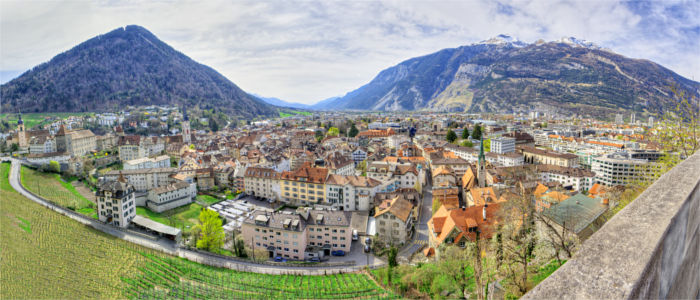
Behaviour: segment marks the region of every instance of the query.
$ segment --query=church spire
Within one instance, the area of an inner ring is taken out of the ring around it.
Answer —
[[[485,162],[484,145],[483,137],[482,135],[480,142],[480,149],[478,159],[479,163],[482,164]]]

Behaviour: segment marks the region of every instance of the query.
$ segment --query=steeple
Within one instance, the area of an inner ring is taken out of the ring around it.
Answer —
[[[28,147],[28,143],[26,133],[26,129],[22,119],[21,112],[19,112],[18,115],[18,123],[17,121],[18,127],[17,133],[18,139],[18,146],[23,149]]]
[[[480,188],[484,188],[486,186],[485,171],[486,163],[484,151],[483,140],[483,136],[481,137],[480,146],[480,150],[477,163],[477,182]]]
[[[187,114],[186,107],[187,106],[183,106],[183,120],[185,121],[189,121],[189,118]]]
[[[23,123],[21,112],[19,112],[18,115],[18,121],[17,123],[18,125],[22,125]]]
[[[478,162],[481,164],[483,164],[485,162],[484,145],[483,147],[484,141],[483,142],[483,137],[482,135],[480,142],[480,149],[478,158]]]

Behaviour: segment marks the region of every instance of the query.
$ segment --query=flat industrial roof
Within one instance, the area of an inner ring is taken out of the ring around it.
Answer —
[[[165,225],[143,217],[138,215],[136,215],[132,220],[132,222],[138,225],[149,229],[157,232],[169,235],[179,235],[181,232],[181,230],[176,228]]]

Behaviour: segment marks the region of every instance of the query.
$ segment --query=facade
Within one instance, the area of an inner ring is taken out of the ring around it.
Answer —
[[[68,163],[70,159],[70,155],[64,152],[51,152],[49,153],[45,153],[29,154],[26,158],[29,163],[36,165],[43,165],[48,164],[52,161],[56,161],[60,163]]]
[[[358,148],[352,152],[352,158],[354,162],[355,166],[359,165],[358,164],[366,159],[367,159],[367,152],[360,148]]]
[[[280,174],[273,169],[257,167],[249,167],[245,170],[244,181],[244,189],[247,194],[267,199],[280,200]]]
[[[28,143],[26,133],[26,129],[20,114],[19,113],[18,122],[18,127],[17,131],[18,141],[18,145],[20,149],[25,149],[28,147]]]
[[[660,153],[653,151],[635,151],[633,152],[619,152],[593,158],[592,165],[592,170],[595,174],[595,182],[610,186],[619,185],[625,185],[635,181],[647,180],[658,174],[662,167],[660,164],[655,162],[660,157]]]
[[[30,139],[29,144],[29,154],[35,154],[48,153],[57,152],[56,143],[54,138],[50,136],[35,136]]]
[[[506,154],[508,153],[515,152],[515,139],[513,138],[503,137],[499,137],[497,138],[492,138],[491,141],[491,151],[489,152],[492,152],[500,154]]]
[[[305,166],[303,166],[298,169],[293,171],[288,171],[282,172],[280,179],[280,191],[282,201],[296,205],[309,205],[326,202],[325,197],[326,192],[325,187],[325,183],[328,176],[328,169]]]
[[[100,221],[120,227],[124,228],[128,226],[130,221],[136,216],[135,207],[135,189],[123,176],[119,176],[119,178],[115,181],[104,182],[100,185],[96,194],[98,217]]]
[[[523,154],[525,163],[536,164],[544,164],[555,165],[565,167],[572,167],[570,168],[578,167],[578,156],[574,154],[554,152],[554,151],[545,150],[527,146],[523,146],[518,149]]]
[[[369,210],[375,196],[382,186],[382,182],[371,178],[360,176],[329,175],[325,185],[326,191],[326,203],[330,204],[331,206],[340,210],[352,211],[356,210],[367,211]]]
[[[159,168],[166,168],[170,166],[170,157],[166,155],[162,155],[157,157],[151,158],[146,157],[132,160],[125,161],[123,165],[124,170],[144,169]]]
[[[250,217],[244,221],[241,227],[241,233],[246,244],[254,249],[264,249],[268,251],[270,258],[280,256],[288,259],[301,260],[317,257],[321,258],[331,255],[331,251],[337,250],[350,251],[352,238],[351,218],[352,214],[348,212],[334,211],[324,211],[305,209],[300,208],[294,213],[254,211]]]
[[[425,253],[435,253],[439,248],[441,244],[454,245],[461,247],[465,247],[467,241],[475,241],[478,231],[480,239],[490,239],[492,235],[495,231],[494,224],[498,223],[497,217],[500,206],[497,202],[486,206],[482,205],[465,208],[452,209],[450,210],[443,206],[436,212],[428,222],[429,247]]]
[[[82,156],[92,151],[97,149],[96,138],[94,134],[89,130],[85,130],[67,131],[62,124],[59,130],[55,137],[56,143],[56,148],[58,152],[66,152],[73,156]]]
[[[539,179],[544,182],[549,182],[553,181],[561,183],[563,187],[578,191],[586,191],[591,188],[595,181],[595,173],[584,169],[572,168],[550,165],[542,165],[537,168]]]
[[[196,196],[197,190],[195,183],[188,183],[184,181],[176,181],[173,183],[149,190],[146,205],[150,210],[158,213],[178,207],[191,203]]]
[[[176,173],[178,169],[172,168],[156,168],[154,169],[148,169],[126,170],[120,171],[116,170],[108,172],[104,175],[104,179],[108,181],[114,181],[121,176],[125,177],[129,184],[131,184],[136,191],[147,191],[162,186],[168,185],[171,181],[170,176]]]
[[[375,218],[376,222],[377,236],[383,241],[389,244],[398,245],[404,244],[412,238],[414,220],[413,215],[414,207],[412,203],[404,198],[398,196],[392,199],[384,201],[376,210]]]

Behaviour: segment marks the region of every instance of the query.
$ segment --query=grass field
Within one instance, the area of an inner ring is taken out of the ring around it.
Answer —
[[[208,205],[210,205],[223,201],[224,199],[217,198],[209,195],[197,195],[196,198],[198,201],[206,203]]]
[[[8,183],[7,175],[9,164],[0,164],[0,260],[0,299],[68,299],[147,298],[278,299],[313,298],[336,299],[361,297],[374,299],[395,298],[391,293],[384,290],[363,274],[348,274],[320,276],[267,275],[241,272],[204,266],[147,249],[102,233],[43,207],[15,192]]]
[[[22,118],[27,129],[30,129],[35,126],[38,125],[44,121],[53,117],[62,118],[66,118],[70,116],[77,116],[90,115],[93,113],[23,113]],[[0,120],[4,120],[9,122],[14,128],[18,119],[17,114],[12,114],[4,113],[0,115]]]
[[[154,212],[145,207],[137,207],[136,212],[137,214],[163,224],[174,227],[179,228],[184,232],[189,232],[196,223],[200,212],[200,210],[204,207],[196,203],[192,203],[187,205],[180,207],[161,213]]]
[[[309,116],[313,114],[311,112],[303,111],[289,110],[285,110],[287,111],[279,111],[279,114],[281,118],[297,115],[300,115]]]
[[[34,193],[50,200],[56,204],[65,207],[72,207],[75,211],[92,217],[97,219],[97,214],[95,210],[95,205],[78,192],[70,182],[63,180],[59,174],[51,173],[43,173],[23,166],[21,170],[21,180],[26,189]]]

